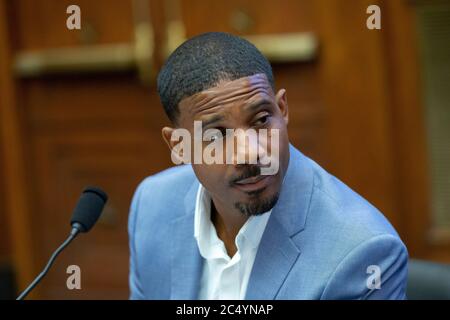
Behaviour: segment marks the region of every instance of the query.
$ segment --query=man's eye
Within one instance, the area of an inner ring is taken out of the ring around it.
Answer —
[[[226,128],[220,127],[221,128],[217,128],[220,132],[223,138],[224,137],[227,135]]]
[[[259,126],[262,125],[266,124],[268,120],[269,116],[270,115],[265,115],[256,120],[255,125]]]
[[[224,128],[214,128],[219,131],[217,132],[211,136],[211,141],[215,141],[219,139],[224,138],[226,135],[226,129]]]
[[[216,141],[221,138],[222,138],[221,134],[217,133],[217,134],[212,135],[210,139],[210,141]]]

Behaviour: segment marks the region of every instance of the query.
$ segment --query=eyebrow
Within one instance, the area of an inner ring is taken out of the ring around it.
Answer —
[[[251,112],[258,109],[259,108],[264,105],[269,105],[272,103],[267,99],[263,99],[254,102],[244,107],[245,112],[246,111]],[[211,125],[224,120],[224,116],[216,114],[204,120],[200,120],[202,121],[202,128],[206,128]]]
[[[223,120],[224,118],[223,116],[219,115],[214,115],[204,120],[202,120],[203,124],[202,124],[204,129],[205,128],[215,123]]]
[[[244,107],[245,110],[248,111],[252,112],[252,111],[256,110],[263,105],[269,105],[272,103],[267,99],[263,99],[252,103]]]

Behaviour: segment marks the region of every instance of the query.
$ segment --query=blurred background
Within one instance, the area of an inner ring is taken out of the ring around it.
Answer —
[[[47,299],[126,299],[128,295],[128,259],[127,218],[130,201],[137,184],[145,177],[171,166],[169,151],[162,140],[160,130],[168,121],[160,104],[155,85],[156,76],[165,58],[186,38],[206,31],[225,31],[244,36],[254,42],[272,62],[277,88],[286,88],[290,110],[289,134],[293,144],[370,201],[388,217],[406,244],[412,257],[450,263],[450,1],[376,0],[254,0],[250,1],[162,0],[0,0],[0,298],[11,298],[39,273],[52,252],[68,235],[71,212],[84,185],[99,185],[109,194],[110,199],[101,220],[90,234],[83,235],[64,252],[32,297]],[[82,290],[66,289],[66,267],[72,263],[81,267]],[[81,30],[66,28],[67,7],[74,4],[81,8]],[[366,25],[368,5],[378,5],[381,10],[381,29],[369,30]]]

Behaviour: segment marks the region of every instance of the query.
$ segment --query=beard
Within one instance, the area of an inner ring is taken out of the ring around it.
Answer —
[[[278,200],[279,196],[279,192],[272,195],[264,198],[261,197],[261,192],[262,194],[265,189],[248,192],[245,193],[250,196],[250,200],[243,202],[236,202],[234,205],[235,208],[240,211],[243,215],[247,217],[260,215],[270,210],[274,207]],[[237,181],[255,176],[261,175],[261,168],[256,165],[247,165],[243,167],[243,171],[237,176],[229,180],[229,185],[233,186]]]
[[[270,210],[274,207],[277,202],[279,197],[279,192],[273,195],[264,199],[257,198],[248,202],[238,202],[234,204],[235,208],[239,210],[242,214],[248,217],[261,215],[266,212]]]

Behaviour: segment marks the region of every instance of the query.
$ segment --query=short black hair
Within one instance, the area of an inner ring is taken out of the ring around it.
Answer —
[[[175,124],[179,112],[178,105],[181,100],[194,94],[215,86],[219,81],[224,80],[232,81],[244,77],[262,73],[266,75],[274,90],[274,80],[271,65],[259,50],[250,42],[240,37],[231,34],[220,32],[209,32],[201,34],[189,39],[179,46],[169,57],[159,73],[157,81],[157,88],[164,110],[171,121]]]

